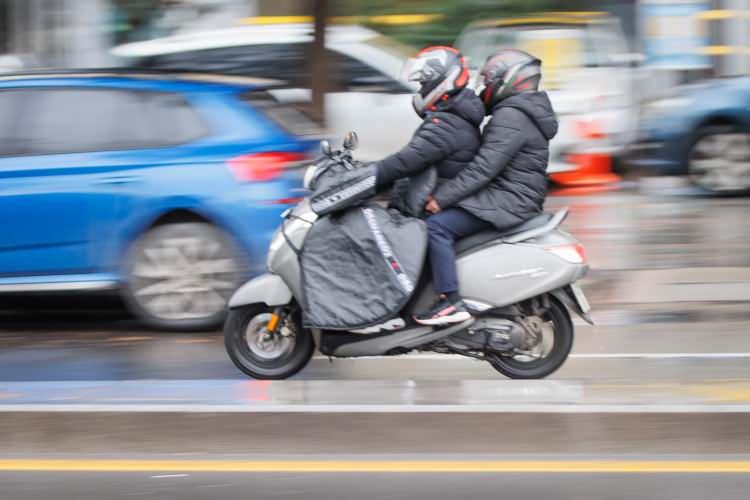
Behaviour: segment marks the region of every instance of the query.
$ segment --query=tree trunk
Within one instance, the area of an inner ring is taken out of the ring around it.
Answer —
[[[312,109],[313,117],[323,126],[325,126],[325,94],[327,89],[328,79],[328,63],[325,50],[325,42],[326,28],[328,13],[328,0],[314,0],[314,40],[310,62],[311,66],[310,76],[311,74]]]

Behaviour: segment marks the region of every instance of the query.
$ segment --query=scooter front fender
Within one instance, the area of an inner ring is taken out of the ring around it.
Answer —
[[[230,309],[252,304],[262,303],[271,306],[280,306],[289,304],[292,299],[292,292],[279,275],[268,273],[257,277],[249,281],[240,287],[233,295],[230,300],[228,305]]]

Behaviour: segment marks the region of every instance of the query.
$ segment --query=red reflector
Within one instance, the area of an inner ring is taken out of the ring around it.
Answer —
[[[571,245],[567,245],[551,247],[548,247],[547,250],[568,262],[572,263],[581,264],[586,262],[586,259],[584,247],[580,244],[575,244]]]
[[[297,162],[306,159],[305,155],[300,153],[288,152],[264,152],[244,155],[228,160],[228,166],[237,180],[242,181],[266,181],[271,180],[281,175],[286,167],[291,163]]]

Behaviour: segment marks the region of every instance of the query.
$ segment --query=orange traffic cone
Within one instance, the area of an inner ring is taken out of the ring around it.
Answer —
[[[611,171],[612,160],[610,155],[602,153],[575,153],[568,156],[570,163],[577,165],[576,169],[569,171],[551,174],[550,177],[555,183],[565,186],[575,187],[580,186],[587,186],[603,184],[609,184],[618,182],[622,179]]]
[[[600,153],[572,153],[567,156],[570,163],[577,165],[576,169],[569,171],[551,174],[550,177],[555,183],[570,187],[591,186],[618,182],[622,179],[611,171],[612,161],[610,154]],[[603,139],[607,136],[598,120],[580,119],[575,122],[575,134],[580,137],[583,141]]]

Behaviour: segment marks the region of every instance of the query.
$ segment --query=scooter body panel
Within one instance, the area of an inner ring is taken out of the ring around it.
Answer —
[[[279,275],[267,273],[257,277],[247,282],[236,291],[231,298],[228,305],[230,309],[252,304],[262,303],[271,306],[281,306],[289,304],[292,299],[292,292],[285,282]]]
[[[459,281],[459,290],[466,299],[479,301],[498,307],[509,305],[525,300],[566,285],[576,280],[581,270],[581,265],[568,262],[537,244],[500,244],[488,247],[461,257],[457,262]]]
[[[587,270],[587,265],[571,263],[548,251],[547,247],[577,243],[574,238],[561,230],[555,230],[548,234],[527,242],[515,243],[505,243],[500,240],[471,250],[459,256],[457,260],[460,294],[470,304],[474,303],[486,305],[483,309],[487,309],[514,304],[568,285],[583,277]],[[419,290],[419,296],[412,303],[408,314],[428,308],[435,299],[435,295],[429,282]]]

